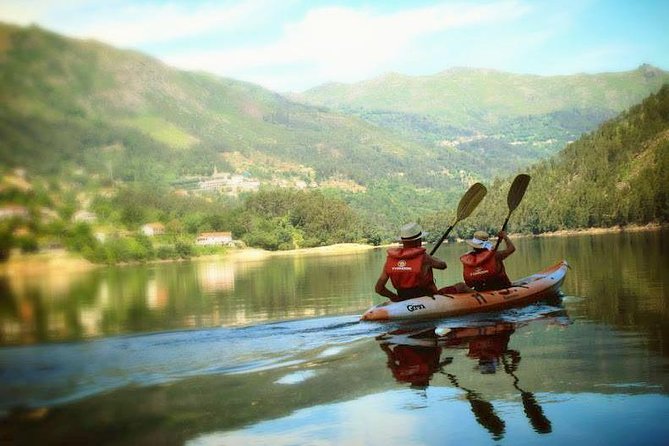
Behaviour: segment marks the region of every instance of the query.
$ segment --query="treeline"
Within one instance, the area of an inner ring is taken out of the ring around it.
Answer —
[[[533,177],[522,203],[514,213],[509,227],[511,231],[537,234],[556,230],[669,222],[669,85],[664,85],[660,91],[568,146],[555,157],[526,171]],[[453,235],[468,237],[474,228],[480,227],[493,232],[498,231],[507,212],[506,195],[514,176],[487,184],[489,193],[480,206],[465,222],[460,223]],[[428,215],[423,221],[427,227],[445,228],[444,223],[454,220],[451,212]]]
[[[0,250],[5,260],[12,248],[19,248],[25,252],[33,252],[41,248],[61,246],[71,251],[80,253],[90,261],[113,264],[119,262],[179,258],[184,258],[220,250],[219,248],[197,246],[195,242],[198,234],[205,232],[230,232],[238,244],[272,250],[286,250],[350,242],[378,244],[383,240],[376,230],[370,229],[344,201],[334,197],[329,197],[316,190],[270,189],[247,195],[240,200],[234,200],[215,195],[207,197],[180,196],[169,190],[154,186],[137,185],[122,189],[112,196],[97,195],[90,204],[90,211],[97,217],[94,223],[72,222],[73,204],[66,196],[59,196],[60,206],[40,192],[41,200],[33,189],[22,201],[29,210],[27,214],[0,221]],[[165,233],[152,237],[142,234],[141,227],[148,223],[162,223]],[[44,205],[57,207],[59,216],[47,220],[40,217],[40,208]],[[15,204],[22,194],[12,193]]]
[[[246,195],[240,200],[228,199],[222,196],[201,197],[179,196],[167,190],[139,186],[125,189],[112,198],[97,197],[91,207],[102,219],[115,226],[130,229],[137,229],[143,224],[151,222],[162,222],[169,234],[196,236],[199,232],[230,231],[235,239],[243,241],[246,245],[271,250],[282,250],[318,246],[343,242],[361,241],[364,236],[357,217],[348,205],[339,199],[327,197],[317,190],[269,189]]]

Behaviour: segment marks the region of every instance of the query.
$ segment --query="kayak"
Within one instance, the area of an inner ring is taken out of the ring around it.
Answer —
[[[524,305],[554,296],[558,293],[563,282],[568,268],[568,263],[563,260],[535,274],[513,282],[511,287],[492,291],[462,293],[419,297],[398,302],[387,301],[370,308],[361,316],[361,320],[372,321],[407,319],[426,319],[461,315],[470,313],[496,311],[512,307]]]

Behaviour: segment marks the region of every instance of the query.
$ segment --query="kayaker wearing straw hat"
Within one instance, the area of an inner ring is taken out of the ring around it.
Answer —
[[[434,295],[440,293],[434,281],[432,270],[436,269],[443,270],[447,268],[447,263],[428,254],[422,246],[422,240],[427,234],[418,223],[410,223],[402,227],[399,240],[402,244],[402,247],[392,248],[387,251],[387,258],[383,269],[375,285],[375,292],[395,302],[417,297]],[[388,289],[386,285],[389,279],[396,290],[396,294]],[[449,287],[448,292],[456,292]]]
[[[466,285],[478,291],[483,291],[500,289],[510,287],[511,283],[505,271],[503,260],[505,259],[515,251],[515,247],[508,237],[506,231],[500,231],[498,237],[505,242],[505,250],[495,250],[493,243],[490,242],[488,233],[484,231],[476,231],[473,235],[473,239],[466,240],[466,243],[474,249],[459,258],[463,264],[463,274]]]

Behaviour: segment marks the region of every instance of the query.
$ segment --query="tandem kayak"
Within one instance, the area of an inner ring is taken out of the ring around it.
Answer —
[[[524,305],[550,297],[556,296],[563,282],[568,268],[568,263],[564,260],[535,274],[513,282],[511,287],[500,290],[428,296],[410,299],[399,302],[386,301],[369,309],[361,316],[361,320],[372,321],[406,319],[426,319],[460,315],[479,312],[496,311],[512,307]]]

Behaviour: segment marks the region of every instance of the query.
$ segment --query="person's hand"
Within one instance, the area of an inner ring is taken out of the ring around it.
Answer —
[[[507,237],[507,232],[505,231],[501,231],[498,233],[498,237],[502,239],[506,239]]]

